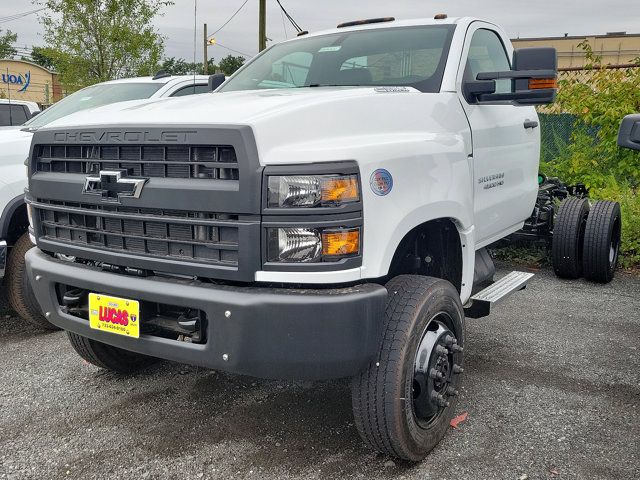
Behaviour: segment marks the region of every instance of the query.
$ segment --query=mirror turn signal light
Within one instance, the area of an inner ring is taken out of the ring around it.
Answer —
[[[360,249],[360,228],[352,228],[354,229],[324,230],[322,233],[322,254],[328,256],[340,256],[358,254]]]
[[[558,88],[558,84],[556,78],[529,78],[528,88],[531,90],[538,89],[554,89]]]

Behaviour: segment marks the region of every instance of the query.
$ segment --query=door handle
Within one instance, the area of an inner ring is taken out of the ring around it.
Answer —
[[[530,129],[537,128],[539,124],[538,123],[537,121],[532,121],[527,119],[527,120],[524,121],[523,125],[525,129]]]

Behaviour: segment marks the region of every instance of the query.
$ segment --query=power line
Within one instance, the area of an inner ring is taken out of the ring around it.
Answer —
[[[19,19],[47,9],[47,7],[43,7],[41,8],[29,11],[3,17],[0,17],[0,23],[5,23]]]
[[[303,31],[303,30],[299,25],[293,18],[286,10],[283,6],[280,0],[275,0],[278,4],[282,11],[289,20],[296,30],[299,32]]]
[[[248,0],[245,0],[242,4],[233,14],[229,19],[225,22],[216,30],[211,34],[210,33],[209,37],[212,37],[220,31],[238,14],[244,7],[248,2]]]
[[[247,58],[252,56],[252,55],[244,53],[226,46],[218,42],[216,42],[216,45],[226,49],[233,52],[237,53]]]

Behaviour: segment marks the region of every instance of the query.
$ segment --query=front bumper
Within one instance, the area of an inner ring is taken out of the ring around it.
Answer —
[[[55,259],[34,248],[26,254],[26,264],[38,302],[54,325],[94,340],[139,353],[174,361],[263,378],[286,379],[325,379],[351,376],[359,372],[373,359],[377,352],[387,294],[386,288],[376,284],[366,284],[340,289],[300,289],[222,286],[193,281],[153,277],[141,278],[111,273]],[[182,342],[154,336],[142,335],[138,340],[90,329],[88,321],[62,311],[56,290],[58,284],[69,285],[95,292],[150,302],[166,303],[202,310],[207,316],[206,343],[200,344]]]
[[[0,240],[0,278],[3,278],[5,274],[6,265],[8,249],[6,241],[2,240],[1,242]]]

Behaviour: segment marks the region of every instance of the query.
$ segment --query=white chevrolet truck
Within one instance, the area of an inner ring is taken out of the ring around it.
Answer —
[[[68,96],[25,123],[24,115],[21,122],[0,129],[0,278],[11,306],[25,320],[41,328],[48,329],[55,328],[43,315],[34,297],[27,279],[24,261],[26,251],[33,246],[27,234],[28,220],[26,205],[24,199],[24,191],[27,185],[24,163],[29,154],[33,133],[58,119],[75,112],[104,105],[139,99],[172,97],[189,95],[208,92],[208,76],[176,76],[160,73],[152,77],[142,77],[116,80],[93,85]],[[19,117],[14,113],[14,120]]]
[[[37,248],[27,253],[26,260],[35,295],[50,322],[66,330],[74,348],[88,362],[118,372],[131,372],[159,358],[264,378],[321,379],[352,377],[353,413],[364,442],[393,457],[421,461],[445,434],[455,409],[463,371],[465,318],[487,315],[492,304],[523,287],[531,274],[514,272],[492,285],[494,268],[484,247],[520,229],[536,205],[540,138],[535,104],[550,103],[555,97],[556,59],[554,49],[513,49],[503,29],[483,20],[440,17],[402,22],[387,18],[342,24],[334,30],[301,36],[269,48],[224,82],[213,94],[170,101],[160,100],[75,114],[34,133],[30,157],[28,201]]]

